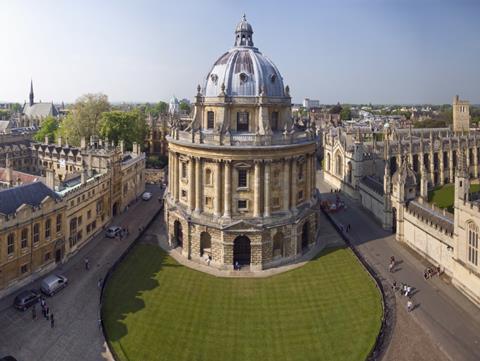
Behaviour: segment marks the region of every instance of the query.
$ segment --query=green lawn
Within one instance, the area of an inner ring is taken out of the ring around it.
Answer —
[[[133,249],[131,253],[116,271],[107,286],[103,315],[110,344],[122,360],[141,361],[167,360],[172,361],[223,361],[336,360],[364,360],[373,346],[381,325],[382,310],[380,293],[349,249],[339,249],[328,251],[301,268],[266,279],[242,279],[218,278],[195,271],[180,265],[155,245],[140,244]]]
[[[438,187],[429,192],[428,197],[428,201],[435,204],[440,208],[446,208],[450,213],[454,213],[454,184],[446,184],[446,185]],[[480,184],[471,184],[470,189],[470,193],[480,192]]]

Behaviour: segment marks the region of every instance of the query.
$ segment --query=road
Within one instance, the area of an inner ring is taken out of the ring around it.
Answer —
[[[138,228],[147,224],[160,206],[157,198],[164,192],[157,186],[147,186],[147,190],[154,194],[150,201],[139,200],[126,211],[113,219],[112,224],[130,228],[130,236],[122,240],[108,239],[101,233],[94,238],[66,263],[53,272],[65,274],[69,280],[69,286],[51,298],[47,298],[47,304],[55,316],[55,329],[50,328],[50,322],[42,318],[40,308],[37,306],[37,319],[33,321],[31,311],[22,312],[15,310],[12,306],[14,295],[5,298],[0,301],[0,357],[11,355],[22,361],[84,361],[109,360],[110,356],[105,347],[105,340],[98,323],[100,290],[97,282],[104,278],[107,271],[133,241],[138,234]],[[89,257],[90,270],[84,270],[84,257]],[[23,288],[38,288],[39,280]]]
[[[342,200],[346,202],[347,208],[336,213],[332,213],[333,220],[345,226],[350,223],[351,229],[348,235],[353,244],[372,267],[384,278],[397,281],[397,283],[404,282],[415,287],[414,301],[417,306],[411,314],[401,313],[405,317],[412,317],[428,335],[431,342],[445,353],[451,360],[480,361],[480,312],[478,308],[452,286],[438,278],[424,281],[423,272],[427,263],[420,257],[395,240],[394,235],[385,231],[373,220],[373,216],[362,209],[358,202],[341,195]],[[334,197],[337,193],[330,194],[330,185],[324,182],[320,171],[317,180],[317,186],[324,198]],[[391,255],[400,263],[393,274],[389,272],[388,266]],[[407,302],[403,296],[397,295],[397,304],[403,305]],[[393,340],[408,336],[400,334],[395,329]],[[413,345],[404,345],[408,348]]]

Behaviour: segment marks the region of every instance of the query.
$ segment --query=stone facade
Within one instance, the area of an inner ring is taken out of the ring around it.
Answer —
[[[316,160],[315,132],[309,125],[301,126],[293,123],[291,115],[291,100],[288,87],[278,86],[282,79],[275,67],[253,47],[251,26],[243,19],[237,30],[236,46],[230,52],[238,52],[236,65],[225,61],[227,53],[217,61],[209,75],[204,89],[198,86],[193,117],[186,128],[174,123],[169,139],[169,166],[165,216],[171,246],[180,248],[185,257],[200,260],[211,257],[211,265],[221,268],[231,268],[236,264],[257,270],[293,260],[316,241],[317,228],[315,176]],[[229,85],[222,82],[223,76],[231,76]],[[249,39],[248,45],[240,44],[242,36]]]

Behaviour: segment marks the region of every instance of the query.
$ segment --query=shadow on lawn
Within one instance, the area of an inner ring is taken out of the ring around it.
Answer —
[[[105,297],[102,309],[102,315],[105,322],[105,334],[108,341],[113,342],[120,340],[129,333],[125,322],[126,317],[130,314],[135,313],[145,308],[145,303],[141,297],[144,292],[154,289],[160,285],[156,279],[156,274],[165,267],[180,267],[177,265],[164,263],[168,256],[160,247],[150,244],[144,244],[140,243],[133,248],[128,255],[118,266],[114,271],[106,287]]]

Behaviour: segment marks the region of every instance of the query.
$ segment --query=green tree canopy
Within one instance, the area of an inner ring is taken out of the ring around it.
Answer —
[[[190,114],[191,110],[191,105],[184,101],[182,101],[179,103],[179,107],[180,111],[184,111],[186,114]]]
[[[147,130],[147,125],[145,119],[145,115],[139,110],[134,110],[129,112],[117,111],[104,112],[99,123],[99,135],[104,138],[107,138],[117,143],[121,140],[123,140],[127,149],[131,149],[133,143],[136,142],[141,145],[143,145]]]
[[[44,142],[46,136],[47,137],[48,135],[49,141],[50,142],[54,142],[57,130],[59,127],[59,122],[57,118],[50,116],[48,116],[43,120],[40,128],[34,136],[34,139],[39,142]]]
[[[99,124],[102,114],[103,113],[109,111],[111,107],[107,96],[103,94],[86,94],[79,98],[72,107],[70,112],[62,122],[59,128],[59,134],[68,140],[69,144],[78,146],[82,137],[84,137],[88,140],[90,136],[99,134]]]
[[[351,108],[349,107],[345,107],[341,109],[340,116],[341,120],[350,120],[352,115],[351,112]]]

